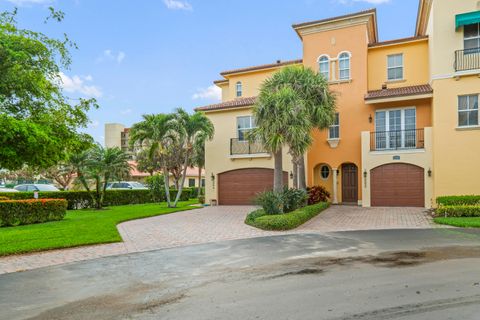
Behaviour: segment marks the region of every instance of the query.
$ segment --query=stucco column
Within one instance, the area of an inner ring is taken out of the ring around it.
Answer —
[[[334,204],[338,204],[337,193],[337,177],[338,169],[336,168],[332,168],[333,180],[333,194],[332,203]]]

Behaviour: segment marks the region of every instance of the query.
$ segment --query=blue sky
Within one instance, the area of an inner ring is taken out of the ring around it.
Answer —
[[[59,36],[64,32],[77,43],[79,50],[72,50],[73,62],[70,70],[64,70],[62,75],[66,92],[71,97],[96,97],[101,108],[90,113],[92,123],[85,130],[103,144],[103,127],[106,122],[119,122],[128,126],[140,120],[142,114],[151,113],[170,112],[178,106],[192,111],[194,107],[217,102],[218,91],[212,90],[212,81],[219,78],[219,72],[234,68],[274,62],[278,59],[284,60],[302,58],[301,42],[291,27],[293,23],[315,20],[376,7],[378,12],[380,40],[389,40],[413,35],[415,23],[418,0],[217,0],[0,0],[0,11],[9,10],[17,6],[19,10],[18,21],[21,27],[41,31],[52,36]],[[65,20],[60,24],[55,23],[43,24],[49,5],[66,12]]]

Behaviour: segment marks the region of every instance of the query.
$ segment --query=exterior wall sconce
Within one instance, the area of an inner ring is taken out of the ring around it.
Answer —
[[[290,172],[290,176],[289,174],[291,180],[293,180],[293,172]]]
[[[365,169],[363,173],[364,181],[364,186],[366,189],[367,185],[367,176],[368,174],[366,170]]]
[[[369,118],[369,123],[372,123],[373,122],[373,118],[371,114],[370,113],[368,120]]]
[[[433,176],[432,175],[432,171],[430,167],[428,171],[429,172],[427,172],[429,177]]]

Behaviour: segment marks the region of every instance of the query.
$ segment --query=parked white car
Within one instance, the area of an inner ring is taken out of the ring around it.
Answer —
[[[148,190],[148,188],[144,185],[138,182],[132,181],[119,181],[121,182],[117,182],[109,183],[107,187],[108,190]]]
[[[36,192],[34,191],[42,192],[46,192],[61,191],[53,185],[45,184],[21,184],[23,185],[18,185],[13,188],[16,190],[22,192]]]
[[[17,192],[19,191],[14,189],[1,187],[0,189],[0,193],[5,192]]]

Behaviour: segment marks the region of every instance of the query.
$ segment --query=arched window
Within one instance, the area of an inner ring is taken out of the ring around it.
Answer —
[[[328,56],[323,55],[323,56],[320,57],[318,61],[319,65],[319,73],[325,77],[325,79],[329,80],[330,68],[330,64]]]
[[[236,97],[241,97],[242,95],[242,81],[241,83],[240,81],[236,83]]]
[[[342,80],[349,80],[350,78],[350,54],[346,52],[340,54],[338,61],[339,61],[339,79]]]

